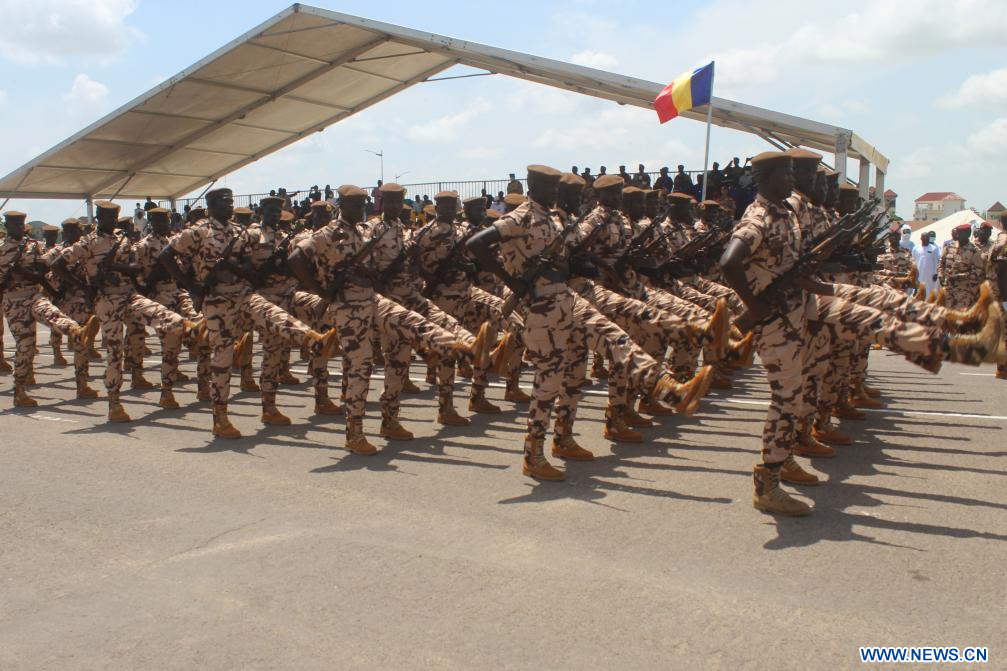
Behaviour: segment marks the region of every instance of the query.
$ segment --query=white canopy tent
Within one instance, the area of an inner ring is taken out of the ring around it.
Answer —
[[[913,233],[913,241],[918,242],[922,234],[932,232],[935,234],[935,242],[939,247],[946,241],[951,239],[951,232],[957,226],[963,224],[968,224],[974,228],[979,226],[985,220],[972,210],[967,209],[952,214],[929,225],[919,229]]]
[[[647,109],[665,85],[303,5],[295,4],[188,68],[101,119],[0,179],[0,197],[79,199],[106,197],[176,199],[305,137],[459,64]],[[837,169],[845,174],[847,156],[859,159],[861,195],[867,196],[870,164],[875,166],[878,192],[883,192],[888,159],[851,130],[715,97],[712,118],[716,125],[759,135],[777,147],[803,146],[835,154]],[[684,117],[706,121],[706,107],[683,113]]]

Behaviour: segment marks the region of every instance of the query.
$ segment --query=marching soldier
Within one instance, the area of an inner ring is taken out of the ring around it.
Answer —
[[[197,306],[201,301],[211,352],[211,398],[213,405],[213,435],[228,439],[241,438],[241,433],[229,420],[227,407],[230,391],[231,364],[235,355],[234,344],[241,336],[253,328],[265,337],[277,337],[290,347],[300,347],[303,357],[330,354],[335,335],[332,331],[323,335],[255,293],[252,286],[256,274],[242,263],[252,251],[253,239],[248,230],[230,221],[234,211],[232,190],[225,188],[210,190],[206,196],[208,216],[174,237],[158,258],[176,281],[187,289]],[[195,277],[185,276],[176,259],[192,265]],[[264,371],[264,377],[270,378],[276,371]]]
[[[971,242],[971,225],[963,224],[955,228],[953,234],[953,242],[943,251],[938,272],[940,285],[946,289],[946,306],[956,309],[965,309],[972,305],[978,294],[979,285],[986,279],[986,262],[981,253]]]
[[[27,236],[25,228],[26,214],[9,210],[5,215],[6,236],[0,246],[0,292],[3,296],[3,308],[16,344],[14,374],[14,407],[37,407],[37,401],[28,395],[26,388],[33,378],[32,369],[36,348],[36,322],[41,322],[71,339],[76,367],[84,365],[88,343],[95,335],[98,323],[92,316],[82,326],[56,307],[44,294],[42,287],[47,281],[44,276],[48,269],[42,259],[44,252],[43,245]]]

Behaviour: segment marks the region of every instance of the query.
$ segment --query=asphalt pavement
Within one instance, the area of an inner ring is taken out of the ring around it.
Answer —
[[[310,385],[282,388],[279,405],[295,422],[288,428],[261,427],[257,394],[235,393],[231,406],[235,423],[248,437],[238,441],[213,440],[209,405],[196,403],[194,382],[179,388],[180,411],[159,410],[156,391],[122,393],[133,424],[107,425],[104,401],[75,401],[71,368],[54,369],[45,334],[40,336],[35,411],[12,410],[11,377],[0,380],[0,669],[835,669],[860,667],[859,646],[989,646],[990,668],[1007,668],[1004,604],[1007,551],[1006,382],[994,378],[992,367],[948,366],[936,377],[883,350],[872,354],[870,382],[884,392],[885,408],[842,426],[856,438],[837,458],[812,464],[829,483],[799,491],[817,510],[808,518],[775,519],[751,508],[751,469],[757,458],[768,389],[758,364],[736,376],[736,390],[711,393],[697,416],[662,418],[642,445],[613,445],[601,438],[605,387],[591,385],[578,413],[578,440],[598,455],[595,462],[570,464],[564,483],[537,483],[520,475],[525,414],[502,402],[503,388],[495,383],[488,396],[506,407],[501,415],[476,417],[468,429],[445,429],[435,424],[435,396],[416,365],[411,375],[426,391],[404,399],[402,418],[417,440],[388,444],[377,438],[379,378],[373,382],[365,427],[382,450],[374,457],[355,456],[343,451],[343,420],[313,417]],[[464,415],[468,386],[460,383],[457,396]],[[155,360],[149,359],[148,378],[157,380]]]

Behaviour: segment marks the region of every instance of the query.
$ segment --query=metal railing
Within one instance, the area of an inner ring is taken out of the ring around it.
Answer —
[[[402,184],[407,191],[407,198],[411,199],[427,197],[432,199],[435,194],[442,191],[456,191],[462,200],[485,193],[494,198],[499,192],[506,192],[510,179],[495,179],[493,180],[460,180]],[[270,192],[249,194],[234,194],[235,207],[256,207],[261,199],[269,196]],[[186,206],[205,207],[205,197],[176,199],[175,204],[176,211],[183,212]],[[295,191],[288,190],[288,195],[298,202],[308,197],[309,189],[305,188]],[[694,183],[702,171],[691,170],[686,172]],[[660,172],[648,172],[652,185],[660,175]],[[168,201],[160,200],[158,206],[168,208],[172,207]],[[527,191],[527,179],[519,179],[523,189]],[[369,195],[375,186],[364,187]],[[674,173],[668,174],[674,179]]]

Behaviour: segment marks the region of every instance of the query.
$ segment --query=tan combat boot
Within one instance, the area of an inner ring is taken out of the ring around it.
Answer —
[[[110,423],[129,423],[131,419],[124,409],[119,400],[118,393],[110,393],[108,400],[108,413],[107,418]]]
[[[634,408],[635,402],[628,404],[625,411],[622,416],[625,423],[628,427],[637,428],[651,428],[655,425],[653,421],[640,415]]]
[[[642,434],[628,426],[621,415],[610,406],[606,412],[607,418],[603,433],[604,438],[613,442],[624,443],[642,443],[644,439]]]
[[[453,406],[447,406],[438,413],[437,421],[442,425],[456,427],[465,427],[470,425],[471,421],[467,418],[460,416]]]
[[[29,396],[26,391],[26,385],[22,384],[15,384],[14,393],[14,408],[24,408],[37,407],[38,403],[35,399]]]
[[[315,400],[314,413],[319,415],[334,416],[344,413],[343,407],[332,402],[329,397],[327,389],[320,389],[315,391]]]
[[[1003,346],[1003,335],[1004,323],[1002,310],[999,303],[991,303],[988,307],[988,317],[986,323],[978,333],[973,334],[949,336],[946,342],[946,357],[948,361],[973,365],[978,365],[985,362],[990,363],[997,362],[999,351]]]
[[[310,329],[304,338],[301,349],[301,358],[305,360],[309,360],[315,356],[320,356],[326,358],[331,358],[338,346],[338,334],[335,328],[331,328],[323,334]]]
[[[503,411],[500,407],[492,403],[485,398],[484,392],[476,392],[473,387],[473,394],[470,399],[468,407],[470,412],[481,414],[497,414]]]
[[[666,373],[660,377],[651,394],[656,399],[668,403],[679,413],[687,416],[691,415],[698,409],[699,401],[709,390],[711,380],[712,366],[708,365],[701,368],[692,379],[685,383],[679,383],[670,375]]]
[[[865,383],[860,383],[861,390],[867,397],[875,399],[882,397],[882,392],[875,388],[871,387]]]
[[[816,440],[827,444],[836,445],[851,445],[852,439],[838,428],[830,424],[830,413],[824,416],[819,416],[812,430],[812,434]]]
[[[64,367],[68,365],[68,361],[67,360],[62,353],[60,345],[57,343],[53,345],[53,365],[56,367]]]
[[[989,316],[988,308],[994,299],[992,287],[989,281],[985,281],[980,285],[978,299],[971,307],[965,310],[954,310],[950,309],[946,310],[945,322],[961,326],[967,325],[976,328],[982,328]]]
[[[508,379],[506,383],[506,388],[504,398],[505,401],[519,404],[528,404],[531,400],[531,396],[524,392],[520,387],[518,379],[518,375],[514,373],[513,377]],[[518,374],[519,371],[514,371]]]
[[[833,416],[839,419],[858,420],[865,420],[866,414],[859,410],[851,404],[850,400],[847,394],[843,394],[837,403],[833,411]]]
[[[179,409],[180,405],[174,397],[172,387],[168,385],[162,385],[161,395],[158,404],[162,409]]]
[[[780,472],[780,476],[781,480],[792,484],[807,485],[819,485],[821,482],[817,475],[805,471],[792,454],[783,463]]]
[[[251,365],[243,365],[240,370],[240,389],[244,392],[259,392],[260,388],[257,382],[255,381]]]
[[[152,383],[144,377],[142,368],[136,367],[131,370],[131,389],[138,390],[145,390],[154,388],[154,384]]]
[[[835,449],[819,441],[814,437],[812,429],[808,423],[802,423],[798,437],[798,443],[795,449],[796,454],[803,457],[812,458],[831,458],[836,456]]]
[[[197,379],[197,401],[202,402],[206,402],[211,400],[210,384],[208,380],[199,378],[201,379]]]
[[[607,379],[609,373],[605,364],[605,359],[595,354],[593,357],[592,367],[590,375],[592,378],[600,380]]]
[[[240,432],[229,420],[227,408],[227,403],[223,404],[214,404],[213,409],[213,423],[212,432],[214,436],[225,439],[237,439],[243,437]]]
[[[780,472],[783,464],[774,469],[761,464],[755,466],[753,473],[755,489],[753,497],[753,507],[761,511],[776,514],[791,516],[802,516],[811,513],[811,508],[806,504],[793,498],[780,488]]]
[[[76,380],[76,399],[89,399],[98,397],[98,392],[94,389],[90,387],[86,379]]]
[[[417,394],[422,393],[421,388],[414,383],[408,376],[403,382],[402,393],[407,394]]]
[[[731,378],[726,374],[725,367],[722,363],[713,364],[713,370],[711,374],[710,388],[718,390],[729,390],[733,389],[733,384]]]
[[[640,398],[638,413],[647,414],[655,417],[662,416],[670,416],[676,414],[674,410],[653,399],[650,395],[645,395]]]
[[[593,453],[579,445],[574,438],[569,428],[564,426],[557,426],[552,445],[551,452],[552,456],[560,459],[576,461],[591,461],[595,459]]]
[[[490,365],[489,370],[501,376],[507,375],[513,369],[519,367],[520,362],[515,360],[517,356],[516,337],[508,331],[504,333],[501,339],[490,355]]]
[[[522,472],[526,476],[545,481],[561,481],[565,479],[564,472],[552,466],[544,456],[542,441],[533,439],[529,436],[525,440]]]
[[[290,418],[280,412],[276,405],[276,394],[269,392],[262,392],[262,412],[260,420],[263,424],[273,426],[289,426],[291,422]]]
[[[851,389],[850,402],[855,408],[870,409],[880,409],[884,407],[883,403],[871,397],[866,391],[862,383]]]
[[[1,353],[0,356],[0,374],[9,374],[13,371],[13,367],[11,365]]]
[[[358,420],[349,420],[347,426],[346,449],[352,453],[357,455],[368,456],[377,453],[377,448],[369,443],[363,432],[362,426],[362,422]]]
[[[379,435],[389,440],[402,441],[409,441],[414,439],[414,434],[404,428],[396,418],[387,416],[382,419],[381,428],[380,426]]]

